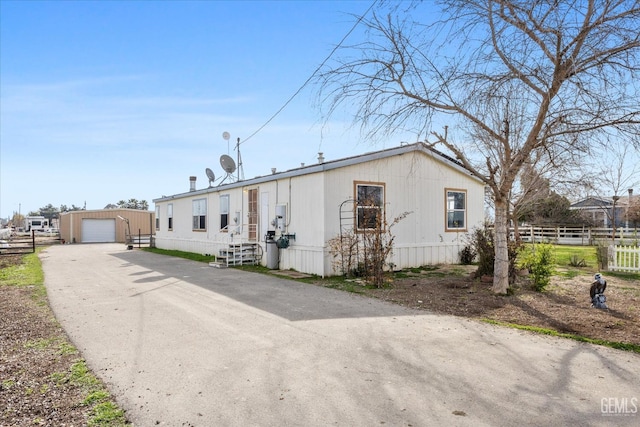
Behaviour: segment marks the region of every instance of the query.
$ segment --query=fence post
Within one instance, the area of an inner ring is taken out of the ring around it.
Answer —
[[[602,271],[608,271],[608,263],[610,251],[614,249],[610,246],[598,245],[596,249],[597,253],[597,258],[599,265],[599,269]]]
[[[32,252],[34,253],[36,252],[35,235],[35,230],[31,230],[32,236]]]

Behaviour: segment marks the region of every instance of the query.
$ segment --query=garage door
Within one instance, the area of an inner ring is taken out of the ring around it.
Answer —
[[[116,242],[116,236],[115,219],[85,219],[82,220],[82,243],[91,243]]]

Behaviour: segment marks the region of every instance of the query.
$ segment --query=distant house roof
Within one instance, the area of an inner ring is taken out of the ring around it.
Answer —
[[[481,182],[482,180],[466,168],[458,161],[447,155],[421,142],[409,144],[340,159],[313,164],[254,178],[189,192],[181,193],[171,196],[164,196],[153,200],[153,202],[159,202],[169,200],[175,198],[221,191],[243,186],[252,185],[273,181],[279,179],[299,176],[326,171],[386,158],[411,152],[420,152],[452,168]]]
[[[606,208],[613,205],[612,199],[601,198],[593,197],[589,197],[578,202],[577,202],[570,205],[570,209],[579,209],[600,208]]]
[[[613,207],[613,198],[609,197],[604,198],[598,197],[589,197],[577,202],[570,205],[570,209],[604,209],[608,208]],[[630,201],[629,196],[621,196],[616,202],[616,207],[623,207],[628,205]],[[640,195],[632,195],[631,198],[632,201],[640,201]]]

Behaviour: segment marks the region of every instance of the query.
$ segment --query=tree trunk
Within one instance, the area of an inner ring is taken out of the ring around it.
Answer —
[[[494,276],[492,289],[494,293],[501,294],[506,294],[509,286],[509,267],[508,244],[508,225],[507,202],[503,200],[496,200],[495,207],[495,212],[494,247],[495,253]]]
[[[519,231],[519,227],[517,218],[514,215],[513,221],[514,235],[514,239],[516,243],[516,244],[520,245],[522,241],[521,236]]]

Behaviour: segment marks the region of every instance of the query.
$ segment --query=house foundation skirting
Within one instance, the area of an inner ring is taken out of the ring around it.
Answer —
[[[459,262],[459,253],[462,248],[461,243],[449,242],[429,242],[421,244],[405,245],[395,245],[391,261],[396,269],[400,269],[439,264],[454,264]],[[338,274],[333,268],[332,262],[334,258],[326,247],[306,246],[293,244],[287,248],[279,250],[279,259],[278,268],[282,270],[294,270],[304,273],[317,275],[323,277]],[[161,249],[176,250],[195,253],[216,255],[223,249],[227,248],[230,242],[174,238],[170,239],[158,237],[155,246]],[[264,254],[260,261],[260,265],[266,265],[267,258]],[[262,254],[267,249],[264,242],[258,242],[262,249]]]

